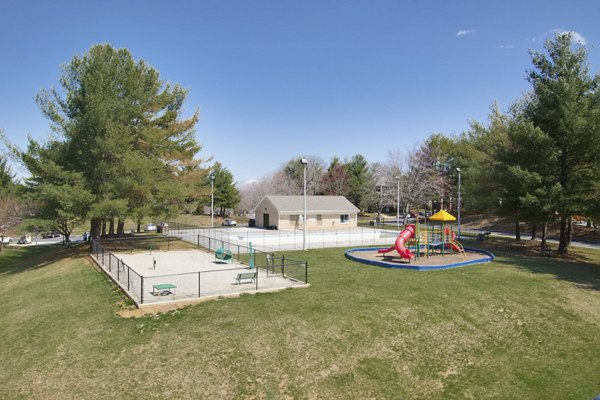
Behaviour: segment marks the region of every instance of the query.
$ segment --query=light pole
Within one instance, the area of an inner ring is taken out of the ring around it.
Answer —
[[[399,208],[400,190],[400,176],[396,176],[397,184],[397,226],[397,230],[399,230],[400,226],[400,222],[399,217],[400,219]]]
[[[458,173],[458,235],[459,241],[461,238],[461,169],[457,167],[456,169]]]
[[[303,157],[300,161],[300,162],[303,166],[303,186],[304,198],[304,202],[303,229],[303,250],[306,250],[306,237],[307,215],[307,205],[306,174],[306,170],[308,162],[308,160],[304,158]]]
[[[211,188],[211,227],[215,228],[214,227],[214,181],[215,177],[213,172],[211,172],[209,178],[210,176]]]

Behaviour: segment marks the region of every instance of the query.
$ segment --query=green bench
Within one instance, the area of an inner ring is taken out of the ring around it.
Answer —
[[[245,280],[250,280],[251,283],[255,282],[256,276],[256,272],[246,272],[244,273],[238,273],[236,277],[235,276],[235,280],[237,284],[241,284],[242,282],[240,281]]]
[[[174,290],[177,286],[173,284],[156,284],[154,285],[153,286],[153,291],[150,293],[155,296],[159,295],[163,296],[171,294],[174,294]]]
[[[220,262],[229,263],[233,263],[233,255],[231,251],[226,249],[225,249],[220,248],[215,251],[215,262],[217,262],[222,263]]]

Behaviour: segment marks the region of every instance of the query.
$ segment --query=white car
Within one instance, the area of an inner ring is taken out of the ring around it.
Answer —
[[[11,244],[13,243],[13,239],[9,236],[3,236],[2,239],[1,238],[3,244]]]
[[[157,230],[157,226],[155,225],[156,224],[150,223],[146,225],[146,229],[144,230],[149,231],[155,231]]]
[[[235,220],[231,219],[228,218],[223,221],[222,226],[236,226],[237,224],[237,222]]]

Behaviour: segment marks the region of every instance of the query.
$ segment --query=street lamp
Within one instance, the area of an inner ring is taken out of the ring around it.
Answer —
[[[456,169],[458,173],[458,235],[459,241],[461,238],[461,169],[457,167]]]
[[[400,176],[396,176],[397,184],[397,226],[397,230],[399,230],[400,226],[400,222],[399,217],[400,219],[399,212],[399,208],[400,190]]]
[[[209,176],[211,184],[211,227],[215,228],[214,227],[214,184],[215,176],[213,172],[211,172]]]
[[[303,250],[306,250],[306,236],[307,216],[307,194],[306,185],[307,187],[306,180],[306,170],[308,162],[308,160],[304,158],[303,157],[300,161],[300,162],[303,166],[303,184],[304,200],[304,204],[303,227]]]

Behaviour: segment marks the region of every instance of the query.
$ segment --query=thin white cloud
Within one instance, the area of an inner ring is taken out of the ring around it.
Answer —
[[[544,40],[550,35],[571,34],[572,40],[576,43],[585,46],[588,42],[586,38],[578,32],[573,30],[568,30],[556,28],[543,33],[543,34],[533,38],[532,41],[535,42],[539,40]]]
[[[477,31],[473,30],[462,29],[458,31],[456,35],[458,37],[467,35],[475,33]]]
[[[509,50],[514,48],[514,45],[512,44],[503,44],[499,46],[499,49],[504,50]]]
[[[581,44],[582,45],[587,45],[587,39],[584,37],[579,33],[575,31],[566,31],[561,33],[569,33],[572,35],[572,39],[577,43]]]

